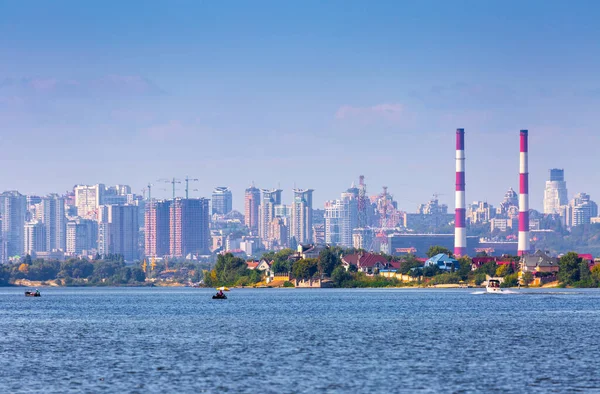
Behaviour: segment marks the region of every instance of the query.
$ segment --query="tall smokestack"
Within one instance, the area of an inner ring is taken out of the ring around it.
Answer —
[[[466,211],[465,188],[465,163],[464,140],[464,129],[456,129],[456,178],[455,201],[455,242],[454,253],[456,257],[465,256],[467,253],[467,243],[465,221],[466,223]]]
[[[519,257],[530,252],[529,229],[529,206],[528,183],[528,130],[520,130],[520,173],[519,216],[518,250]]]

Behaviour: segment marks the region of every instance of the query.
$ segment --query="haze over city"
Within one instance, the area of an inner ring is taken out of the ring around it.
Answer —
[[[597,198],[600,192],[595,172],[595,149],[600,139],[596,129],[600,97],[597,2],[579,2],[575,9],[564,3],[542,1],[516,2],[404,3],[392,1],[373,4],[339,1],[323,3],[238,2],[234,5],[202,2],[95,4],[67,1],[50,3],[4,2],[0,14],[0,105],[1,189],[40,195],[71,190],[75,184],[129,184],[137,194],[148,183],[160,178],[192,176],[200,179],[195,196],[209,197],[214,187],[223,185],[232,188],[234,208],[243,212],[243,191],[253,181],[260,188],[282,187],[284,200],[291,200],[293,186],[314,189],[315,208],[338,196],[361,174],[366,175],[370,193],[378,193],[385,184],[401,209],[411,211],[438,192],[443,203],[453,206],[454,129],[465,128],[467,152],[467,201],[487,200],[496,205],[509,187],[518,188],[518,129],[530,129],[530,206],[541,211],[544,185],[550,168],[564,168],[571,195],[582,190]],[[170,190],[155,189],[156,197],[170,197]]]

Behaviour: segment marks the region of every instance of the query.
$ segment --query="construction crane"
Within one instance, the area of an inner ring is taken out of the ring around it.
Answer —
[[[153,185],[152,183],[148,183],[147,187],[148,191],[148,201],[149,201],[153,200],[151,198],[151,190]]]
[[[195,178],[189,178],[189,176],[186,176],[184,180],[185,180],[185,195],[187,200],[189,197],[189,182],[191,181],[195,182],[199,182],[199,179]],[[199,189],[193,189],[193,191],[197,191]]]
[[[175,185],[177,184],[181,184],[181,180],[178,179],[173,177],[172,179],[164,179],[164,178],[157,180],[159,182],[170,183],[172,184],[173,200],[175,200],[176,196],[176,189]]]

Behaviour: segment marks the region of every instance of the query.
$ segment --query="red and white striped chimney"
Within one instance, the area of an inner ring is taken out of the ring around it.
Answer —
[[[528,130],[520,130],[520,173],[519,216],[518,250],[519,257],[530,252],[529,227],[529,205],[528,182]]]
[[[465,224],[466,220],[465,180],[465,163],[464,140],[464,129],[456,129],[456,178],[455,201],[455,242],[454,253],[456,257],[465,256],[467,253],[467,247],[466,228]]]

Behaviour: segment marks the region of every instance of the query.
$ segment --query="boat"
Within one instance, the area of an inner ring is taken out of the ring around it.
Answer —
[[[25,294],[26,297],[40,297],[41,295],[39,291],[26,291]]]
[[[489,279],[487,283],[486,288],[487,293],[500,293],[503,291],[500,287],[500,281],[497,279]]]
[[[227,296],[223,294],[222,296],[220,295],[214,295],[213,294],[212,299],[227,299]]]

